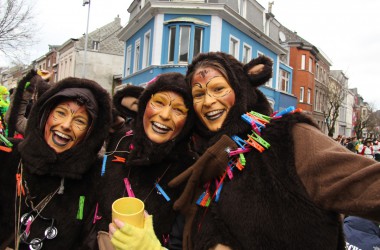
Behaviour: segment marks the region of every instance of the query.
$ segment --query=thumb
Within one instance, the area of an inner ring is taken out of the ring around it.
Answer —
[[[187,180],[191,175],[193,171],[194,166],[192,166],[188,168],[176,177],[169,182],[168,185],[171,188],[176,187]]]

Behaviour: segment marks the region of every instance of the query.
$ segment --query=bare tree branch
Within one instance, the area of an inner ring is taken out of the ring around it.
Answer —
[[[23,0],[0,0],[0,52],[6,56],[9,59],[13,61],[18,61],[19,57],[23,55],[28,53],[28,48],[33,45],[37,42],[34,39],[36,31],[36,27],[34,23],[33,8],[31,3],[27,3]]]

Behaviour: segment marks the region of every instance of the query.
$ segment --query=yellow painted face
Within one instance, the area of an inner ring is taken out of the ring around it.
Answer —
[[[183,97],[176,93],[171,91],[163,91],[154,94],[148,102],[144,113],[143,120],[144,131],[150,140],[156,143],[164,143],[174,138],[179,135],[183,128],[185,124],[187,117],[188,110],[185,105]]]
[[[81,142],[85,136],[89,128],[89,116],[85,106],[81,105],[74,101],[64,101],[60,103],[51,111],[45,124],[44,137],[48,145],[58,153],[61,153],[71,148]]]
[[[192,81],[192,86],[193,106],[196,114],[203,124],[211,131],[218,131],[222,126],[230,110],[235,102],[235,93],[229,84],[226,78],[217,70],[210,67],[200,68],[195,72]]]

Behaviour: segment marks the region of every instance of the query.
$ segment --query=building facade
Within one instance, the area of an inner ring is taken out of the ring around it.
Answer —
[[[260,88],[272,105],[275,110],[281,110],[296,103],[296,98],[291,94],[292,82],[292,68],[279,58],[288,52],[279,43],[279,24],[271,13],[255,1],[223,1],[219,0],[209,1],[147,1],[134,0],[128,9],[130,16],[129,22],[117,36],[124,42],[125,55],[122,80],[123,84],[143,85],[156,76],[166,72],[179,72],[185,74],[187,66],[195,55],[201,52],[222,51],[231,54],[241,62],[246,63],[262,54],[271,58],[274,63],[273,78]]]

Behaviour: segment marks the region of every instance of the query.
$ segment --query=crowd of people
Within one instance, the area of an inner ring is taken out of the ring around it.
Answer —
[[[371,159],[375,159],[376,161],[380,161],[380,150],[379,139],[375,138],[362,138],[358,139],[356,136],[352,137],[345,137],[341,135],[338,135],[338,136],[335,140],[348,149],[353,152],[364,156]]]
[[[0,249],[168,249],[345,249],[346,245],[367,249],[347,237],[356,234],[345,226],[353,227],[356,218],[370,221],[376,228],[380,219],[380,200],[377,195],[380,185],[380,163],[374,160],[376,152],[375,145],[357,146],[353,139],[343,147],[321,132],[311,117],[293,106],[276,113],[259,87],[272,78],[273,62],[263,55],[244,64],[222,51],[198,54],[189,65],[186,74],[174,73],[161,74],[148,83],[146,88],[127,86],[119,89],[112,98],[96,81],[71,77],[52,85],[48,84],[50,72],[42,74],[32,71],[20,81],[7,108],[5,119],[9,137],[1,137],[0,202]],[[111,208],[113,201],[124,196],[140,198],[144,203],[146,211],[144,227],[139,228],[118,220],[112,221]],[[369,148],[374,157],[365,157]]]

